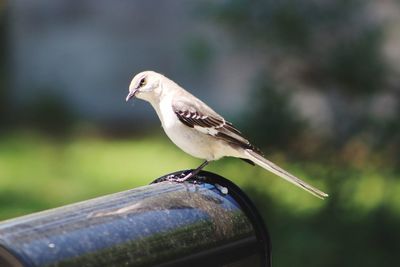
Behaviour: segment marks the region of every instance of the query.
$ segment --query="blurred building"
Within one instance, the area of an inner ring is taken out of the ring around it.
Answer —
[[[134,74],[140,71],[150,69],[158,71],[170,77],[214,106],[218,105],[221,112],[233,112],[239,109],[244,102],[249,80],[253,78],[253,72],[257,67],[256,56],[238,53],[230,44],[227,37],[220,31],[197,14],[193,3],[178,1],[121,1],[115,2],[100,0],[71,1],[67,0],[42,0],[36,1],[16,0],[9,2],[9,31],[11,95],[12,103],[18,110],[46,95],[62,99],[81,119],[98,123],[135,122],[155,117],[146,105],[138,104],[134,108],[124,102],[129,83]]]
[[[264,57],[259,55],[260,51],[237,44],[223,28],[199,13],[198,3],[177,0],[167,1],[127,1],[85,0],[81,1],[61,0],[16,0],[8,2],[8,9],[9,77],[10,83],[9,94],[11,106],[22,115],[32,103],[39,103],[44,96],[63,100],[56,103],[66,105],[80,120],[109,125],[130,122],[129,128],[151,119],[154,123],[156,119],[149,106],[138,102],[133,109],[131,104],[126,104],[124,100],[129,83],[134,74],[142,70],[151,69],[161,72],[173,79],[224,114],[229,118],[233,118],[242,112],[245,104],[249,103],[248,92],[261,66],[265,66]],[[398,6],[392,1],[384,1],[370,4],[371,20],[378,19],[388,21],[385,50],[385,54],[395,70],[399,70],[398,28],[400,13]],[[332,112],[326,104],[326,95],[312,88],[305,88],[295,93],[294,101],[302,114],[309,118],[316,129],[329,131]],[[377,97],[372,112],[392,114],[398,104],[390,94]],[[398,83],[397,73],[393,73],[393,83]]]

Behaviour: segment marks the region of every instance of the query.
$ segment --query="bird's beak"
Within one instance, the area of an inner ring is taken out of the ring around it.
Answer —
[[[127,102],[132,98],[133,98],[138,90],[136,89],[135,89],[131,91],[130,90],[126,98],[126,102]]]

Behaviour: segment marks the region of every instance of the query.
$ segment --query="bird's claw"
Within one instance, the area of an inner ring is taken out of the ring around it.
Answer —
[[[169,175],[166,177],[166,181],[172,182],[176,182],[181,183],[185,181],[189,178],[191,177],[191,173],[187,174],[187,176],[184,172],[177,175],[173,174]]]
[[[176,175],[172,174],[170,175],[168,175],[165,180],[169,182],[175,182],[177,178],[176,179]]]
[[[175,181],[179,183],[185,182],[188,178],[192,177],[192,173],[190,173],[186,175],[183,173],[181,173],[180,176],[180,178],[177,178]],[[181,176],[184,175],[183,177]]]

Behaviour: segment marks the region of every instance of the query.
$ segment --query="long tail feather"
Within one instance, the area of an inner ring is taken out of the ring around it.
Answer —
[[[248,159],[254,162],[258,165],[271,172],[292,183],[297,186],[303,189],[317,197],[323,199],[329,195],[312,186],[284,170],[278,166],[257,153],[256,152],[246,148],[245,153],[248,157]]]

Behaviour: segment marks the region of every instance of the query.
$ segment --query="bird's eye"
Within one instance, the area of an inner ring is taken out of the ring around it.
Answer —
[[[139,87],[144,87],[142,86],[146,85],[147,81],[146,82],[146,78],[143,78],[140,80]]]

